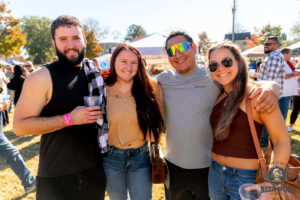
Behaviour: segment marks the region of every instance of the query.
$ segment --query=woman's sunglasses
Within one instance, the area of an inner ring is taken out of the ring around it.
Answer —
[[[233,60],[231,58],[227,57],[225,58],[221,61],[221,62],[224,67],[228,68],[232,66],[233,64]],[[211,62],[213,63],[209,64],[209,69],[211,72],[215,72],[219,66],[220,65],[216,62]]]
[[[169,57],[171,57],[175,56],[176,50],[176,49],[181,53],[185,52],[189,49],[189,45],[191,45],[191,43],[186,42],[182,42],[171,46],[172,47],[167,48],[167,53]]]

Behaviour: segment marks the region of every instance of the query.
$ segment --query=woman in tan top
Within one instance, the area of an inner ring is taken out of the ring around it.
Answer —
[[[127,200],[129,195],[131,200],[147,200],[152,198],[151,162],[149,157],[148,140],[158,141],[163,128],[163,120],[162,113],[164,113],[164,106],[162,90],[158,83],[149,77],[146,71],[145,66],[140,53],[136,48],[124,43],[117,46],[112,55],[110,65],[110,76],[106,79],[107,101],[107,117],[109,125],[108,142],[112,149],[104,157],[103,164],[107,180],[107,192],[111,200]]]
[[[259,165],[246,113],[246,100],[251,88],[249,84],[248,79],[246,63],[240,52],[239,48],[235,46],[230,42],[224,42],[213,47],[208,51],[209,69],[212,73],[212,77],[221,85],[222,91],[213,110],[210,118],[214,137],[212,153],[212,165],[209,171],[209,192],[210,198],[215,200],[222,199],[240,199],[238,190],[240,185],[247,183],[254,183]],[[270,112],[259,112],[252,106],[253,117],[255,121],[256,130],[261,133],[263,123],[267,129],[274,146],[269,168],[277,166],[284,168],[288,161],[291,149],[290,142],[283,118],[277,105],[274,111]],[[270,193],[267,192],[262,194],[262,199],[270,199]],[[272,186],[271,183],[266,182],[261,184],[263,186]]]

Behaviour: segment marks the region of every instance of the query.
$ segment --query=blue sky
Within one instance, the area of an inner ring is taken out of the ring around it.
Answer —
[[[166,35],[171,31],[175,29],[185,30],[197,40],[197,34],[206,31],[209,38],[215,41],[219,41],[223,40],[225,34],[231,32],[232,26],[232,9],[233,0],[50,0],[9,0],[9,7],[15,17],[32,16],[48,17],[53,20],[60,15],[66,14],[75,16],[82,21],[90,17],[94,18],[99,21],[101,27],[108,27],[110,32],[118,30],[124,37],[127,29],[131,24],[135,24],[142,25],[149,35],[154,32],[159,32]],[[273,25],[281,25],[284,32],[288,34],[288,39],[293,39],[290,35],[290,29],[297,21],[300,22],[300,0],[236,0],[237,6],[236,21],[249,31],[254,33],[254,27],[260,28],[269,23]],[[109,37],[104,41],[112,41],[113,39]]]

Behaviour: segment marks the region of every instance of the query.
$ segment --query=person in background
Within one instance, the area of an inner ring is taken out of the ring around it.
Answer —
[[[52,22],[51,27],[52,39],[52,43],[58,57],[58,61],[50,63],[31,73],[26,79],[23,86],[22,92],[15,109],[13,128],[16,135],[42,135],[41,140],[37,184],[36,200],[66,200],[73,199],[82,200],[91,199],[104,200],[106,183],[105,175],[102,165],[102,154],[97,142],[97,138],[98,130],[95,122],[101,117],[100,106],[84,107],[84,97],[90,94],[89,87],[92,81],[103,82],[100,74],[97,80],[93,79],[99,72],[92,62],[84,58],[86,49],[86,40],[82,25],[79,20],[71,16],[60,16]]]
[[[250,62],[248,66],[249,66],[249,69],[251,69],[255,71],[256,71],[257,67],[257,66],[254,60],[252,59],[250,59]]]
[[[260,57],[259,60],[258,59],[256,70],[257,68],[256,72],[259,72],[260,66],[262,63],[262,59]]]
[[[298,90],[298,95],[296,95],[292,97],[293,106],[292,111],[290,115],[290,125],[288,127],[288,131],[291,132],[293,131],[293,127],[298,117],[298,114],[300,110],[300,81],[299,76],[296,76],[298,83],[298,87],[297,92]],[[299,59],[296,65],[295,70],[295,71],[300,69],[300,63]]]
[[[9,64],[6,68],[5,76],[10,80],[12,78],[13,74],[13,67],[10,65]]]
[[[8,89],[13,90],[14,92],[14,102],[13,100],[14,105],[16,105],[21,93],[23,85],[24,82],[26,77],[26,73],[24,67],[23,67],[19,65],[15,65],[14,69],[14,73],[12,78],[8,84],[7,85]]]
[[[155,79],[151,79],[146,71],[145,64],[139,51],[135,47],[124,43],[117,46],[112,55],[110,63],[110,73],[106,80],[107,100],[106,112],[109,125],[108,139],[111,149],[103,158],[103,164],[107,181],[107,191],[108,195],[111,200],[127,200],[125,199],[147,200],[152,199],[152,186],[151,167],[148,144],[149,140],[158,142],[159,137],[163,130],[163,122],[164,104],[162,90],[160,86]]]
[[[35,70],[31,61],[26,61],[24,66],[27,70],[30,74],[31,73]]]
[[[281,97],[283,93],[284,80],[285,76],[285,60],[279,49],[278,38],[274,36],[270,36],[272,37],[268,37],[264,44],[264,53],[268,55],[267,56],[261,65],[259,73],[257,79],[259,81],[263,80],[270,81],[276,81],[280,86],[280,97]],[[264,126],[260,144],[263,147],[267,147],[269,144],[269,138],[268,133],[265,127]],[[280,108],[284,103],[284,98],[282,99],[280,98],[279,103],[278,101]]]
[[[8,88],[7,93],[9,96],[10,94],[10,99],[9,108],[6,110],[10,113],[12,109],[13,105],[14,95],[14,91],[9,89]],[[9,80],[10,81],[13,76],[13,66],[9,65],[6,68],[6,72],[5,74],[6,76]]]
[[[300,74],[299,72],[295,72],[295,66],[289,61],[292,55],[292,50],[288,48],[283,48],[281,51],[282,54],[286,62],[284,63],[285,75],[283,88],[283,92],[281,97],[279,100],[279,104],[280,110],[282,114],[284,120],[286,120],[287,115],[290,103],[290,97],[298,94],[298,90],[297,92],[298,87],[298,83],[296,77],[297,76],[299,76]]]
[[[8,93],[7,88],[7,83],[9,82],[9,78],[6,77],[4,72],[3,71],[3,66],[0,65],[0,94],[2,94],[6,95]],[[1,112],[2,118],[2,125],[5,126],[8,124],[9,124],[9,117],[8,110],[6,109]]]
[[[22,157],[22,156],[16,147],[7,139],[2,130],[2,114],[0,114],[0,156],[6,158],[6,160],[7,164],[11,167],[12,171],[17,175],[21,182],[24,188],[26,194],[30,193],[34,191],[36,187],[36,183],[35,179],[31,174]],[[8,102],[1,102],[0,105],[0,112],[2,112],[7,109]]]
[[[259,168],[258,159],[251,132],[246,112],[252,112],[258,137],[261,135],[263,123],[268,131],[273,144],[273,153],[269,168],[277,166],[283,168],[287,165],[291,149],[289,136],[280,112],[278,104],[273,112],[267,112],[257,111],[252,104],[251,110],[246,110],[246,103],[249,98],[253,85],[248,83],[247,65],[238,47],[229,42],[224,42],[210,48],[208,52],[209,68],[213,78],[221,85],[221,92],[213,109],[210,117],[210,121],[213,131],[212,163],[208,177],[210,198],[214,200],[233,199],[240,199],[239,190],[240,186],[247,183],[254,183],[256,178],[258,168]],[[260,199],[266,200],[270,199],[270,192],[265,192]],[[267,181],[259,185],[272,187],[273,185]]]

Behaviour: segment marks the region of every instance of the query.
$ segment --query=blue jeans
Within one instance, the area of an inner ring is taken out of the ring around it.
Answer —
[[[286,120],[289,107],[290,97],[291,96],[286,96],[288,97],[281,97],[279,100],[279,107],[284,120]]]
[[[128,192],[131,200],[147,200],[152,199],[152,188],[151,165],[150,161],[148,143],[146,143],[139,148],[133,149],[120,149],[113,146],[111,149],[103,159],[103,164],[104,170],[106,175],[107,183],[106,189],[110,200],[125,200],[129,199]]]
[[[208,181],[209,187],[209,195],[211,199],[216,200],[239,200],[240,198],[239,191],[238,191],[240,186],[246,183],[254,183],[254,182],[256,178],[257,170],[253,170],[234,168],[223,165],[220,164],[214,161],[213,161],[209,171]]]
[[[30,186],[34,181],[35,179],[30,173],[30,172],[25,163],[20,153],[15,146],[14,147],[6,137],[2,131],[2,116],[0,112],[0,156],[6,158],[6,161],[13,171],[18,177],[21,181],[23,186],[26,187]]]

